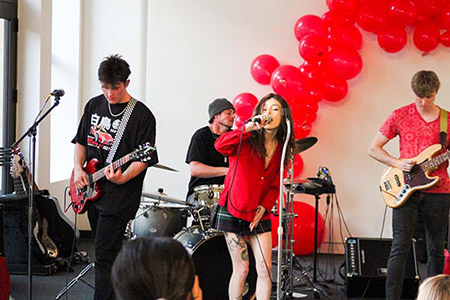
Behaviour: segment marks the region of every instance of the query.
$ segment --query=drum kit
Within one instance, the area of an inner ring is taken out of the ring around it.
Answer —
[[[161,188],[157,193],[142,192],[142,200],[135,218],[127,226],[127,238],[131,239],[143,237],[164,236],[172,237],[183,245],[192,257],[203,293],[203,299],[223,299],[228,293],[228,286],[232,271],[232,264],[223,232],[212,229],[212,213],[216,208],[219,197],[223,189],[223,184],[213,184],[194,187],[194,192],[187,201],[176,199],[165,194]],[[252,249],[248,247],[250,258],[250,267],[243,299],[254,299],[256,290],[256,271]],[[296,141],[294,149],[295,155],[309,148],[317,142],[317,138],[306,138]],[[156,168],[177,172],[177,170],[157,163]]]
[[[172,237],[184,246],[193,260],[202,290],[204,299],[221,299],[228,294],[228,286],[232,271],[232,264],[223,232],[211,229],[211,216],[217,205],[218,199],[224,187],[220,184],[196,186],[190,202],[167,196],[161,188],[157,193],[142,192],[143,199],[134,220],[130,221],[127,227],[127,238],[131,239],[144,237],[165,236]],[[250,256],[253,261],[250,265],[250,270],[243,299],[251,299],[256,290],[256,272],[253,255],[249,248]],[[169,170],[168,166],[161,169]],[[177,171],[171,168],[170,171]]]

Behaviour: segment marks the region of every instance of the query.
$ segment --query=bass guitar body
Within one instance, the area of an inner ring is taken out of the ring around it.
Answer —
[[[83,213],[87,210],[87,204],[90,202],[96,201],[102,194],[99,182],[95,182],[91,183],[87,186],[82,189],[76,189],[74,182],[74,171],[72,171],[70,182],[70,196],[74,212],[78,214]],[[87,164],[84,170],[88,175],[92,174],[99,170],[102,164],[99,160],[95,159],[91,159]]]
[[[433,157],[442,150],[441,145],[436,144],[427,148],[416,157],[411,159],[417,162],[416,163],[410,172],[403,172],[401,169],[392,167],[386,168],[381,179],[380,188],[384,202],[388,207],[395,208],[402,206],[415,191],[427,189],[435,185],[440,181],[439,177],[430,177],[428,172],[431,172],[430,165],[437,167],[441,163],[447,159],[445,158],[437,163],[433,164]]]

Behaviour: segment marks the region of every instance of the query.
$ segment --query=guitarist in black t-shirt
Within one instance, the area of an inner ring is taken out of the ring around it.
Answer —
[[[187,197],[188,202],[196,204],[193,198],[194,188],[202,185],[223,184],[225,176],[228,170],[228,159],[218,152],[214,147],[215,140],[222,134],[230,130],[233,126],[235,115],[235,110],[231,102],[223,98],[219,98],[211,102],[208,109],[209,117],[209,125],[198,129],[194,134],[191,139],[186,158],[186,162],[190,167],[191,178],[189,183]]]
[[[133,161],[120,166],[114,162],[104,168],[103,173],[106,178],[101,181],[101,196],[90,204],[87,209],[90,225],[94,235],[95,257],[95,292],[94,299],[99,300],[114,299],[112,284],[110,279],[112,264],[122,245],[122,240],[128,221],[134,217],[139,207],[143,183],[147,168],[158,162],[157,152],[153,151],[147,161]],[[83,191],[87,186],[92,187],[93,175],[87,173],[90,163],[96,159],[101,162],[105,162],[111,149],[114,145],[113,140],[120,137],[119,128],[124,116],[128,115],[129,111],[125,112],[129,102],[134,103],[132,96],[128,93],[127,88],[130,82],[128,78],[131,72],[128,63],[118,55],[113,55],[106,58],[100,65],[98,71],[98,76],[103,94],[93,98],[87,103],[75,137],[72,141],[75,145],[74,171],[72,176],[74,188],[70,190]],[[116,152],[112,160],[127,156],[141,145],[155,145],[156,127],[155,117],[144,103],[137,101],[127,123]],[[83,168],[88,161],[87,167]]]

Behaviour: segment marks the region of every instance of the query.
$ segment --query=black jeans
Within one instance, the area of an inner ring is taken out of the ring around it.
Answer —
[[[88,211],[88,216],[91,227],[94,234],[95,260],[95,287],[94,300],[110,300],[114,299],[114,295],[111,278],[111,271],[114,260],[116,257],[122,246],[125,229],[128,221],[113,215],[105,215],[91,204]]]
[[[450,194],[436,194],[419,192],[415,192],[407,201],[403,206],[393,209],[393,218],[392,222],[393,234],[393,241],[391,251],[388,262],[388,266],[386,285],[386,300],[400,300],[403,284],[407,257],[417,222],[419,207],[421,211],[423,221],[425,228],[428,257],[427,266],[427,277],[443,273],[444,261],[444,243],[449,213]]]

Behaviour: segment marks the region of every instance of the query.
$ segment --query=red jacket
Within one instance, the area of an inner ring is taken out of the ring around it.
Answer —
[[[218,204],[224,207],[228,195],[227,208],[231,215],[250,222],[253,221],[258,205],[262,205],[266,210],[266,212],[262,219],[269,219],[271,210],[279,195],[281,148],[280,142],[276,150],[269,163],[267,169],[265,169],[265,159],[258,156],[257,152],[250,144],[248,140],[252,133],[244,133],[238,161],[237,160],[238,150],[241,133],[241,128],[223,134],[215,141],[215,148],[225,156],[229,156],[229,169],[224,182],[224,189],[220,196]]]

